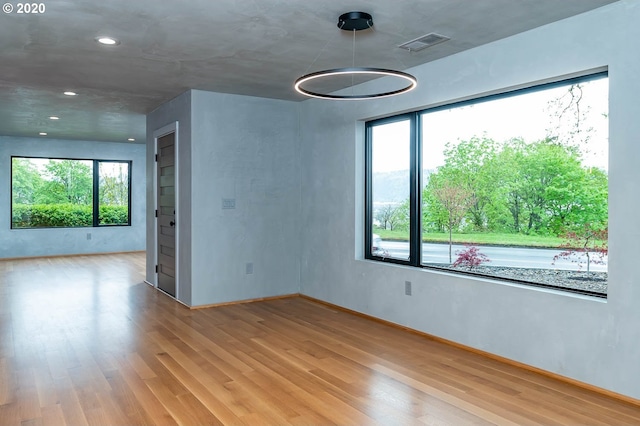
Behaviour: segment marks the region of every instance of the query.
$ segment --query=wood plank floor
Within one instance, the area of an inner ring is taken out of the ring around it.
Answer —
[[[143,283],[144,253],[127,254],[0,261],[0,425],[197,425],[224,424],[323,425],[328,424],[359,425],[376,424],[477,425],[609,425],[640,424],[640,408],[404,331],[297,297],[191,311]]]

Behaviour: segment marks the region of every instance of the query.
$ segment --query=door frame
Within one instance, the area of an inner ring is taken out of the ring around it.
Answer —
[[[154,207],[155,211],[159,209],[159,204],[157,183],[158,177],[158,166],[155,160],[158,153],[158,139],[170,133],[174,133],[174,177],[175,199],[175,294],[175,299],[180,301],[179,268],[179,222],[179,198],[179,152],[178,148],[179,144],[179,122],[175,121],[154,131],[153,134],[154,146],[153,159],[153,181]],[[153,246],[154,258],[154,265],[158,265],[158,218],[154,215],[154,242]],[[158,290],[158,272],[154,272],[154,287]]]

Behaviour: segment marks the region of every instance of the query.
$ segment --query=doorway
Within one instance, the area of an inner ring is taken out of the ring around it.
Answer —
[[[157,288],[173,297],[177,297],[177,266],[176,262],[177,254],[177,242],[176,187],[176,131],[174,129],[156,138],[156,224],[156,260]]]

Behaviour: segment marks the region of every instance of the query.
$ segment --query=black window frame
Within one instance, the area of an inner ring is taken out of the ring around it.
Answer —
[[[421,224],[420,218],[419,193],[421,186],[421,176],[416,171],[417,163],[421,163],[421,153],[417,138],[420,133],[420,118],[416,119],[416,112],[397,115],[368,122],[365,125],[365,200],[365,258],[406,265],[416,266],[415,261],[419,261],[421,254],[421,244],[414,239],[415,232],[420,232]],[[409,259],[405,260],[396,258],[376,256],[372,254],[373,207],[372,209],[373,191],[372,148],[372,131],[375,126],[398,122],[410,120],[410,141],[409,145],[410,157],[409,193],[410,197],[410,223],[409,227],[410,247]]]
[[[411,112],[377,119],[365,122],[365,150],[364,232],[364,249],[365,259],[388,263],[410,266],[422,269],[446,272],[453,274],[513,283],[527,286],[545,288],[566,292],[591,296],[606,299],[608,295],[598,292],[520,280],[504,277],[481,274],[472,271],[456,270],[430,265],[422,265],[421,195],[422,181],[422,116],[429,113],[511,97],[577,83],[596,80],[609,77],[609,70],[605,70],[569,78],[562,78],[546,83],[535,83],[526,87],[506,90],[502,92],[444,104]],[[373,216],[373,203],[372,136],[374,127],[407,119],[411,122],[410,157],[410,194],[409,259],[401,259],[376,255],[372,254]]]
[[[56,157],[25,156],[23,155],[12,155],[10,167],[10,213],[9,217],[11,230],[46,229],[60,229],[81,228],[104,227],[112,227],[131,226],[132,220],[132,182],[133,160],[127,160],[102,159],[82,158]],[[58,160],[89,161],[93,163],[92,174],[92,226],[58,226],[40,227],[14,227],[13,224],[13,162],[13,158],[24,159]],[[122,163],[128,165],[128,174],[127,178],[128,192],[127,201],[128,205],[127,212],[127,224],[99,224],[99,212],[100,202],[99,198],[100,178],[100,169],[99,167],[101,163]]]

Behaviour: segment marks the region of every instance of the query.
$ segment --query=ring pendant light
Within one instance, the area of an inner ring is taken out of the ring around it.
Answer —
[[[294,85],[294,89],[298,92],[307,96],[321,99],[340,100],[362,100],[374,98],[382,98],[406,93],[414,89],[417,85],[417,79],[413,76],[407,73],[390,69],[367,67],[354,67],[339,68],[320,71],[307,74],[297,79]],[[337,95],[313,91],[303,88],[303,84],[316,80],[331,78],[339,75],[354,75],[387,76],[401,79],[408,83],[403,87],[396,90],[360,95]],[[354,31],[354,44],[355,42],[355,32],[369,28],[373,26],[372,18],[370,14],[363,12],[349,12],[339,16],[338,26],[341,30],[350,31]]]

